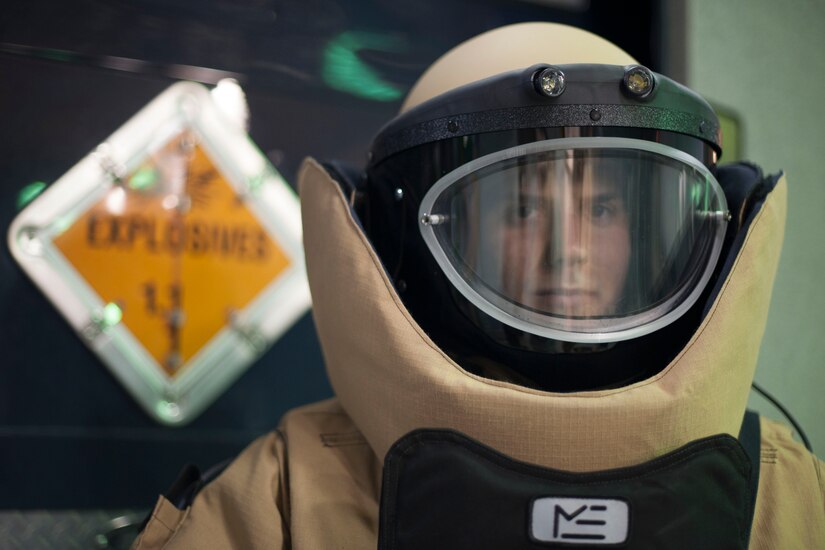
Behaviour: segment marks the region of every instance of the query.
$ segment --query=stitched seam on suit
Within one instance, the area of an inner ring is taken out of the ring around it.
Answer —
[[[161,547],[161,550],[168,547],[178,533],[183,523],[187,520],[191,510],[191,506],[187,507],[184,513],[173,530],[169,538],[165,541]],[[161,523],[166,527],[169,528],[165,524]]]
[[[332,447],[349,446],[366,444],[367,442],[361,432],[357,431],[342,433],[320,433],[320,440],[325,447]]]
[[[279,499],[276,494],[272,495],[276,508],[280,511],[283,528],[284,544],[284,548],[291,548],[291,513],[292,507],[291,492],[289,486],[288,459],[287,450],[287,439],[285,434],[280,427],[275,429],[273,433],[283,443],[283,462],[279,457],[277,452],[273,453],[278,469],[278,481],[282,495]]]

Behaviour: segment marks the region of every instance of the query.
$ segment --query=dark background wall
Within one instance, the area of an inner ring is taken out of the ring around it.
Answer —
[[[426,67],[449,48],[481,32],[512,22],[539,20],[563,22],[587,28],[610,39],[655,71],[662,67],[659,2],[539,1],[380,0],[352,2],[339,0],[77,0],[36,0],[4,4],[0,23],[0,228],[4,236],[17,212],[20,189],[33,181],[53,182],[177,78],[213,84],[222,76],[235,76],[244,88],[251,108],[251,137],[290,184],[305,155],[362,163],[372,135],[398,111],[403,96]],[[311,317],[307,314],[202,415],[184,428],[158,426],[134,402],[22,272],[3,243],[0,254],[0,509],[27,509],[149,507],[187,461],[206,467],[232,456],[256,436],[273,428],[287,409],[331,395]],[[380,78],[379,83],[325,80],[324,73],[354,58]],[[385,90],[382,98],[364,92]]]

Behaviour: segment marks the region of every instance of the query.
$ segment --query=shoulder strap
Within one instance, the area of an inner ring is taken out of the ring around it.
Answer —
[[[190,463],[185,465],[170,488],[161,495],[167,500],[178,510],[184,510],[189,507],[194,499],[203,487],[219,476],[232,461],[234,457],[225,460],[211,467],[203,474],[196,465]],[[139,525],[138,532],[143,532],[152,517],[153,511],[151,509]]]
[[[192,464],[186,464],[174,483],[163,495],[168,500],[179,510],[183,510],[190,506],[192,502],[202,488],[219,476],[234,459],[234,456],[221,462],[211,467],[202,473],[196,465]]]

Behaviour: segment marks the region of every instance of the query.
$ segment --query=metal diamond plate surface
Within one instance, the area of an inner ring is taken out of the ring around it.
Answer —
[[[117,549],[127,549],[136,536],[138,527],[149,512],[146,510],[61,510],[55,511],[5,510],[0,512],[0,550],[45,550],[58,549],[62,550]]]

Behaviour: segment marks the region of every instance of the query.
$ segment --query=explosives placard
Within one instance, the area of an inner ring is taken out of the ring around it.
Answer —
[[[303,265],[297,198],[240,129],[224,118],[203,86],[184,82],[170,88],[24,210],[13,223],[8,239],[15,257],[91,347],[154,417],[169,424],[185,423],[205,407],[310,306]]]
[[[169,375],[174,375],[221,329],[228,324],[233,313],[241,310],[289,266],[290,260],[212,163],[189,132],[173,139],[125,179],[123,185],[115,186],[53,242],[60,251],[105,302],[117,304],[122,312],[122,322]]]

